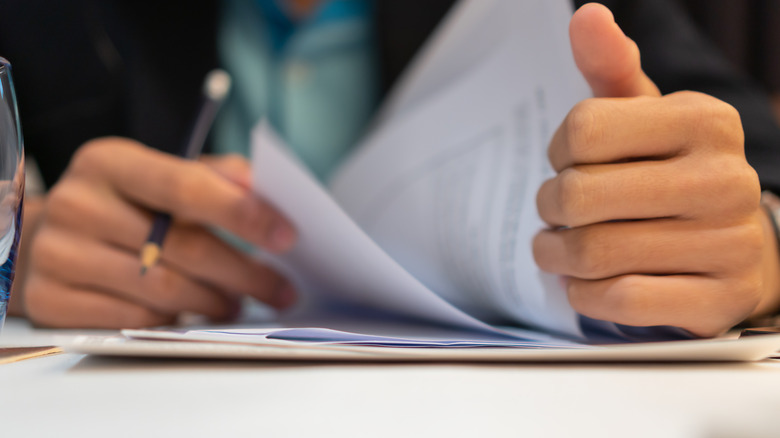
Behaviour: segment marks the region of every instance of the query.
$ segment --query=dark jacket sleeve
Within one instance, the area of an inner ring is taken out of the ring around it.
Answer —
[[[699,91],[716,97],[734,106],[740,113],[745,134],[745,145],[748,162],[756,169],[764,188],[780,193],[780,131],[766,93],[752,80],[729,64],[715,46],[705,38],[677,3],[667,0],[603,1],[603,3],[614,11],[618,24],[638,45],[641,51],[643,68],[650,78],[654,80],[664,94],[685,89]]]

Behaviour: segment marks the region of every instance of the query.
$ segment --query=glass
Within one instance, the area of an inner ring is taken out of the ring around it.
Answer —
[[[24,157],[22,136],[11,72],[11,66],[5,58],[0,58],[0,220],[0,330],[5,320],[14,275],[16,259],[22,222],[22,211],[24,187]]]

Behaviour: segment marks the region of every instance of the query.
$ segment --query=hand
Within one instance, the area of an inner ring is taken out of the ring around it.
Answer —
[[[241,158],[229,157],[200,162],[188,161],[150,149],[128,139],[104,138],[89,142],[80,148],[62,178],[48,194],[36,228],[26,245],[29,250],[27,271],[20,280],[26,314],[35,323],[47,326],[113,328],[153,326],[172,322],[182,312],[192,312],[216,319],[228,318],[237,313],[239,297],[247,294],[281,309],[294,302],[294,291],[278,273],[249,259],[214,236],[208,227],[221,227],[254,244],[276,252],[288,250],[295,241],[295,232],[282,216],[249,192],[248,164]],[[167,211],[174,218],[164,245],[160,262],[140,277],[139,251],[151,229],[152,210]]]
[[[569,301],[575,310],[589,317],[634,326],[669,325],[681,327],[699,336],[716,336],[751,315],[778,307],[778,256],[772,228],[759,205],[760,191],[757,175],[745,160],[741,120],[735,108],[712,97],[694,92],[679,92],[664,96],[641,70],[638,47],[617,27],[609,10],[598,4],[587,4],[575,13],[569,28],[575,61],[597,97],[576,104],[552,138],[548,153],[558,176],[544,183],[537,196],[538,212],[551,228],[541,231],[534,240],[534,256],[541,269],[566,276]]]

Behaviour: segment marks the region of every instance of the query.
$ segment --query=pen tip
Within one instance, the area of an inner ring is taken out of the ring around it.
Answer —
[[[143,276],[149,268],[156,264],[160,257],[161,253],[160,246],[154,243],[150,242],[144,245],[141,251],[141,264],[140,275]]]

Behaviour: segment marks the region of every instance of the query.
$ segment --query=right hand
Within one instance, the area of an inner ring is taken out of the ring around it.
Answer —
[[[290,306],[295,300],[295,293],[290,284],[275,271],[248,258],[209,232],[210,226],[223,228],[253,244],[273,252],[284,252],[294,244],[296,235],[292,225],[270,206],[254,196],[249,189],[249,170],[246,161],[235,156],[198,161],[187,161],[146,147],[132,140],[121,138],[100,138],[87,143],[79,149],[62,178],[51,190],[31,238],[24,246],[30,250],[27,272],[20,272],[25,313],[34,323],[45,326],[109,328],[145,327],[172,323],[182,311],[199,314],[218,320],[237,315],[240,296],[249,295],[279,309]],[[159,263],[140,276],[139,251],[151,229],[153,211],[166,211],[173,216]]]
[[[596,96],[576,105],[553,135],[548,153],[557,176],[544,183],[538,193],[538,211],[549,227],[538,234],[534,242],[534,257],[542,270],[565,276],[569,301],[576,312],[592,318],[633,326],[675,325],[703,338],[719,335],[747,318],[776,312],[780,303],[780,266],[772,224],[760,205],[760,184],[755,171],[745,159],[743,130],[738,110],[712,96],[688,91],[663,95],[642,69],[638,46],[623,33],[606,7],[592,3],[583,6],[573,15],[569,29],[575,62]]]

